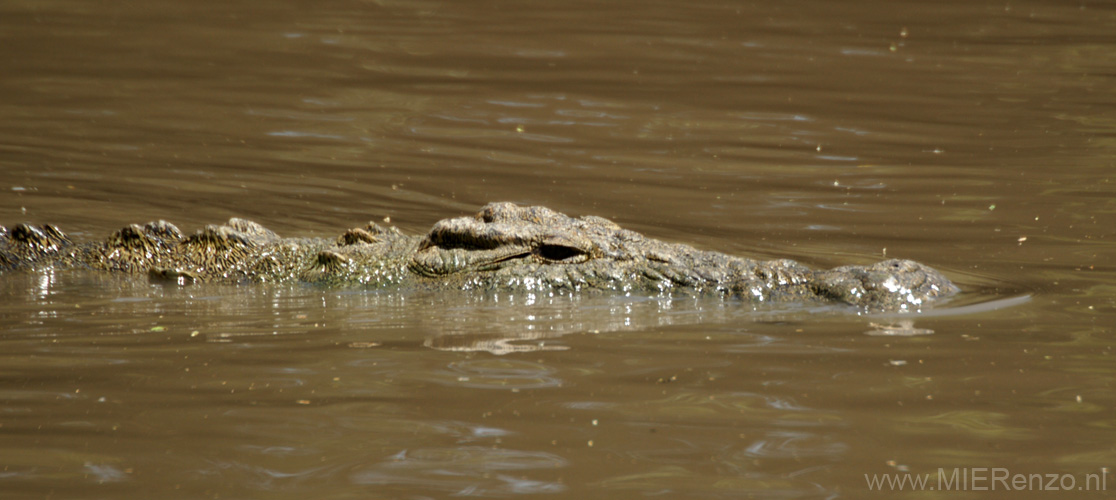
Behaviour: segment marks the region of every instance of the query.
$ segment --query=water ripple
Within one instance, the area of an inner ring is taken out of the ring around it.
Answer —
[[[353,483],[371,485],[419,485],[468,496],[516,493],[552,493],[565,491],[566,486],[559,482],[507,476],[502,474],[488,475],[492,472],[503,471],[553,470],[568,467],[567,459],[550,453],[489,448],[485,447],[460,447],[456,448],[427,448],[400,451],[385,461],[371,466],[366,470],[355,472],[351,477]]]

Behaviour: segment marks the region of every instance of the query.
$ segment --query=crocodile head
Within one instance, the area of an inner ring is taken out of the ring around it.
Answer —
[[[937,298],[954,294],[958,289],[937,271],[912,261],[892,260],[869,266],[849,266],[818,272],[791,260],[760,262],[653,239],[623,228],[603,218],[591,216],[573,218],[544,207],[523,207],[510,203],[492,203],[473,216],[438,221],[413,249],[407,267],[413,273],[441,283],[467,287],[501,289],[605,289],[628,291],[670,292],[674,291],[713,292],[757,302],[819,299],[843,302],[869,310],[914,310]]]
[[[511,203],[491,203],[473,216],[448,219],[437,222],[419,242],[410,257],[408,269],[415,274],[466,287],[488,288],[593,289],[661,291],[677,288],[699,290],[723,287],[754,267],[754,262],[713,252],[705,252],[685,245],[662,242],[622,228],[607,219],[595,216],[571,217],[544,207],[519,206]]]

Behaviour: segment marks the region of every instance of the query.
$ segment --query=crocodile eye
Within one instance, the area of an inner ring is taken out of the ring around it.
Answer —
[[[581,249],[569,246],[556,244],[543,244],[536,249],[535,253],[545,261],[553,263],[566,263],[583,262],[588,260],[588,254]]]

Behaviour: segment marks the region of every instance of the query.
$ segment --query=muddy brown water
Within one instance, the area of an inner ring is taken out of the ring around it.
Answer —
[[[596,214],[655,237],[757,258],[792,258],[820,267],[905,256],[942,269],[966,290],[960,298],[925,314],[881,319],[838,308],[759,307],[733,300],[630,296],[388,292],[267,285],[160,286],[139,278],[68,272],[0,275],[0,496],[8,498],[439,498],[448,496],[570,498],[859,498],[876,494],[868,478],[930,477],[918,498],[973,498],[1010,493],[1013,498],[1082,498],[1116,488],[1115,284],[1116,8],[1108,1],[589,2],[429,1],[140,2],[9,0],[0,6],[0,223],[52,222],[80,239],[102,237],[128,223],[167,218],[188,231],[235,216],[256,220],[284,235],[329,237],[373,219],[419,234],[440,218],[471,213],[490,200],[545,205],[573,215]]]

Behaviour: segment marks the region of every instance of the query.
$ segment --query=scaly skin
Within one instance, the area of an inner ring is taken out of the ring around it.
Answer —
[[[939,272],[910,260],[890,260],[867,266],[847,266],[817,272],[791,260],[761,262],[652,239],[595,216],[572,218],[543,207],[522,207],[509,203],[489,203],[476,216],[439,220],[424,237],[402,235],[395,227],[386,229],[374,224],[349,230],[335,240],[283,238],[253,222],[235,218],[220,226],[210,226],[188,237],[165,221],[124,227],[102,242],[75,243],[53,226],[20,224],[9,230],[0,226],[0,273],[19,269],[82,268],[148,275],[153,279],[177,281],[298,281],[328,285],[358,285],[372,287],[435,287],[507,290],[603,290],[640,293],[711,293],[757,302],[814,301],[840,301],[868,311],[914,311],[932,301],[957,293],[957,288]]]

